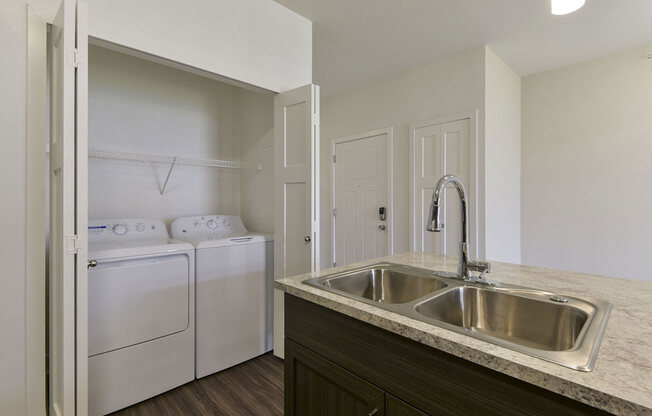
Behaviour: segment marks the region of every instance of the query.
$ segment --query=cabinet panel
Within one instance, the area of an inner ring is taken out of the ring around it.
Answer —
[[[361,416],[372,415],[381,416],[385,415],[384,402],[384,392],[376,387],[296,343],[286,338],[285,347],[285,415],[290,416]]]
[[[285,331],[287,338],[297,342],[329,361],[353,373],[388,393],[418,407],[427,413],[438,416],[478,415],[489,416],[574,416],[605,415],[609,413],[454,356],[302,299],[285,294]]]
[[[422,412],[414,407],[393,396],[389,394],[386,394],[386,416],[427,416],[427,414]]]

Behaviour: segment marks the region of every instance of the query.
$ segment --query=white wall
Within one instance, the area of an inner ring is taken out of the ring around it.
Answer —
[[[239,124],[239,88],[144,60],[91,45],[89,49],[89,147],[102,149],[206,159],[240,160]],[[239,215],[240,211],[240,174],[238,170],[190,166],[179,166],[174,168],[163,197],[159,192],[170,166],[165,164],[155,165],[132,162],[89,159],[89,218],[144,217],[160,218],[168,222],[178,216],[218,213]]]
[[[521,263],[521,217],[520,213],[521,199],[521,78],[492,51],[486,46],[485,61],[485,230],[486,258],[498,261]]]
[[[273,95],[257,93],[99,47],[91,46],[89,52],[89,147],[102,149],[203,159],[241,160],[246,168],[241,170],[188,166],[174,167],[163,197],[159,194],[170,165],[96,159],[89,159],[89,215],[90,219],[129,217],[154,217],[169,222],[176,217],[215,213],[241,215],[249,229],[273,233],[272,213],[263,208],[265,196],[272,192],[268,182],[273,180]],[[252,169],[258,164],[263,165],[263,172]],[[241,213],[241,197],[247,206]]]
[[[282,91],[310,83],[312,79],[312,22],[271,0],[195,0],[184,2],[173,0],[87,0],[89,7],[89,35],[100,39],[237,80],[276,92]],[[34,0],[33,2],[44,16],[53,18],[60,0]]]
[[[522,263],[598,274],[652,281],[652,272],[647,264],[652,248],[652,168],[650,164],[652,143],[652,62],[642,60],[641,56],[652,47],[650,45],[588,62],[527,77],[523,80],[522,215]]]
[[[408,169],[409,135],[409,124],[416,121],[431,119],[476,109],[482,114],[484,110],[484,48],[475,48],[447,58],[434,63],[409,70],[378,82],[323,99],[321,109],[321,222],[322,226],[321,255],[322,268],[332,265],[331,223],[332,207],[331,185],[332,153],[331,140],[385,127],[394,126],[394,249],[396,253],[408,251],[409,187]],[[483,142],[483,116],[478,121],[479,143]],[[478,206],[480,213],[484,207]]]
[[[270,234],[274,233],[273,187],[274,181],[274,96],[270,94],[265,95],[244,90],[240,90],[240,113],[239,134],[241,142],[241,162],[245,168],[241,170],[240,189],[240,211],[243,221],[249,230]],[[262,170],[256,169],[259,164]]]
[[[0,340],[0,415],[24,415],[26,410],[25,383],[25,236],[25,193],[26,123],[27,15],[26,2],[20,1],[11,2],[0,2],[0,39],[2,39],[2,58],[0,62],[0,113],[0,153],[2,160],[0,167],[0,189],[2,193],[0,200],[0,226],[3,231],[0,235],[0,261],[3,266],[0,275],[0,332],[2,336]]]

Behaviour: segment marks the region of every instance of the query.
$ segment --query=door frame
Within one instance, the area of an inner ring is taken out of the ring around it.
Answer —
[[[332,259],[333,267],[336,267],[336,216],[334,215],[337,201],[336,198],[336,164],[335,159],[336,149],[336,145],[348,142],[362,140],[385,134],[387,137],[387,193],[387,232],[388,236],[387,241],[387,255],[393,255],[393,239],[394,235],[393,218],[393,177],[393,126],[374,130],[343,137],[337,138],[331,140],[331,220],[331,241]]]
[[[415,205],[416,159],[416,129],[469,119],[469,153],[470,183],[466,184],[469,195],[470,239],[471,247],[470,255],[477,258],[484,258],[485,253],[484,240],[484,168],[479,165],[478,128],[478,110],[472,110],[409,124],[409,214],[409,247],[410,251],[416,250],[415,235],[416,218],[414,214]]]

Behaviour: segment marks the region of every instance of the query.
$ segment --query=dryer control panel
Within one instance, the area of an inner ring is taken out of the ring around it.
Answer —
[[[138,218],[132,218],[128,219],[89,220],[88,227],[88,238],[89,242],[103,242],[132,240],[155,239],[164,239],[169,237],[165,224],[161,221],[156,219]]]
[[[205,216],[184,217],[174,220],[171,226],[171,233],[172,238],[182,238],[187,237],[201,239],[216,239],[227,238],[231,236],[246,234],[247,230],[239,216],[233,215],[203,215]]]

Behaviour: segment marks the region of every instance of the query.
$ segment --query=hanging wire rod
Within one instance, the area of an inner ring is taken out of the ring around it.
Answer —
[[[243,167],[240,162],[236,161],[205,159],[200,159],[182,158],[175,156],[167,156],[138,153],[96,149],[89,149],[88,156],[94,158],[134,161],[157,163],[170,163],[174,165],[199,166],[222,168],[228,168],[239,169]]]

